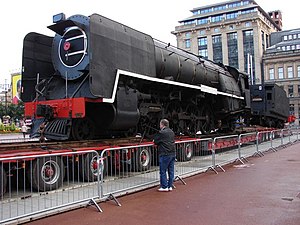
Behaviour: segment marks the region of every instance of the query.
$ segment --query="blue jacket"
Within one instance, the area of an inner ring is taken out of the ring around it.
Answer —
[[[158,147],[158,151],[159,155],[171,155],[176,153],[175,144],[175,135],[173,131],[170,128],[166,127],[159,131],[159,133],[154,136],[154,142]]]

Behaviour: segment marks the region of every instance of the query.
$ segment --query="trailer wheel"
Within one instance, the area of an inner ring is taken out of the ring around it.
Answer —
[[[82,171],[83,179],[86,181],[91,181],[89,182],[97,181],[98,179],[98,173],[97,175],[98,169],[98,165],[100,165],[98,161],[97,163],[97,155],[94,153],[89,153],[85,155],[84,155],[82,160],[83,160],[82,164],[83,172]],[[99,176],[101,180],[101,173],[103,173],[103,177],[106,173],[107,169],[107,163],[105,159],[103,161],[103,165],[102,170],[102,172],[100,167],[99,169]]]
[[[48,191],[57,189],[62,186],[63,181],[64,177],[64,164],[61,158],[59,157],[45,157],[41,158],[38,158],[32,162],[32,168],[28,168],[27,173],[28,171],[28,177],[29,181],[31,181],[32,188],[38,191]]]
[[[150,169],[151,163],[151,152],[149,148],[141,148],[143,149],[138,149],[134,154],[134,170],[138,171],[139,172],[146,171]]]
[[[0,165],[0,197],[2,197],[6,191],[7,180],[7,176],[6,172],[3,167],[4,166]]]
[[[192,159],[193,153],[193,148],[191,144],[189,143],[185,144],[184,144],[180,146],[177,150],[177,157],[178,161],[184,162],[185,161],[190,161]]]

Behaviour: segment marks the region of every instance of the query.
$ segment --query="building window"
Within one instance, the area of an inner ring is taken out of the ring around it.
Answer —
[[[222,20],[223,18],[224,17],[219,15],[217,16],[212,16],[211,18],[211,22],[218,22]]]
[[[300,85],[298,85],[298,97],[300,97]],[[300,108],[300,103],[299,106]],[[299,113],[300,115],[300,110]]]
[[[293,89],[293,85],[288,85],[288,97],[293,97],[294,90]]]
[[[208,58],[208,53],[207,49],[200,49],[199,51],[199,55],[205,58]]]
[[[283,67],[279,67],[278,70],[278,77],[279,79],[283,79],[284,77],[283,71]]]
[[[227,20],[232,19],[233,19],[237,18],[238,14],[237,12],[233,13],[226,14],[226,19],[229,19]]]
[[[287,35],[286,35],[283,37],[284,41],[287,41],[288,39]]]
[[[249,27],[253,24],[251,22],[245,22],[245,27]]]
[[[219,28],[215,28],[214,31],[215,33],[216,31],[216,33],[220,31]]]
[[[261,31],[262,47],[263,51],[265,50],[265,36],[263,31]]]
[[[293,39],[297,39],[297,35],[295,33],[293,36]]]
[[[185,48],[190,48],[191,47],[191,43],[190,39],[186,39],[188,40],[185,40]]]
[[[207,24],[209,20],[207,19],[209,18],[205,18],[201,19],[198,19],[197,21],[197,25]]]
[[[253,63],[254,55],[254,47],[253,30],[245,30],[247,31],[243,31],[243,40],[244,58],[244,71],[245,71],[252,75],[252,80],[255,81],[255,64]],[[252,58],[252,62],[251,60]],[[252,64],[252,68],[251,66]]]
[[[300,66],[297,66],[297,76],[300,77]]]
[[[273,79],[275,79],[274,72],[274,68],[270,68],[269,70],[269,74],[270,80]]]
[[[243,31],[244,35],[244,37],[251,36],[252,39],[253,37],[253,30],[246,30],[248,31]]]
[[[233,30],[234,29],[234,25],[229,25],[229,30]]]
[[[185,33],[185,37],[188,38],[192,37],[191,36],[191,34],[192,33],[189,32]]]
[[[207,37],[202,37],[204,38],[198,38],[198,46],[207,46]]]
[[[287,68],[288,70],[288,78],[293,78],[293,66],[292,68],[291,66]]]
[[[229,40],[233,40],[237,39],[237,33],[235,32],[233,33],[228,33],[227,36],[228,41]]]
[[[207,37],[201,37],[203,38],[198,38],[198,49],[199,51],[198,50],[199,55],[205,58],[208,58],[207,43]]]
[[[213,60],[216,62],[223,62],[222,44],[222,36],[220,35],[214,35],[213,37],[212,35],[213,49]]]
[[[204,35],[205,34],[205,30],[200,30],[199,33],[200,35]]]
[[[237,37],[237,33],[235,32],[233,33],[228,33],[227,36],[228,55],[228,57],[229,65],[236,68],[239,68],[238,57],[238,48]]]
[[[196,23],[195,22],[195,20],[191,20],[189,21],[184,21],[184,25],[188,25]]]

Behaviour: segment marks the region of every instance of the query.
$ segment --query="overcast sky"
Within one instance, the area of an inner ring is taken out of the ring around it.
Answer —
[[[81,14],[87,16],[96,13],[117,21],[150,35],[156,39],[176,45],[176,38],[171,33],[179,23],[177,22],[192,15],[190,10],[194,8],[211,4],[222,2],[222,0],[203,0],[199,1],[193,0],[152,0],[148,1],[136,0],[110,0],[106,1],[96,0],[9,0],[2,4],[0,13],[1,29],[0,41],[1,45],[0,56],[0,84],[4,83],[6,78],[10,83],[10,73],[20,71],[22,63],[22,51],[23,39],[26,34],[30,32],[36,32],[52,36],[55,34],[46,27],[52,24],[52,16],[61,12],[65,13],[67,17],[77,14]],[[289,29],[300,28],[299,17],[299,10],[300,2],[293,0],[278,1],[270,0],[257,0],[256,2],[266,11],[281,10],[283,14],[283,23],[284,29]]]

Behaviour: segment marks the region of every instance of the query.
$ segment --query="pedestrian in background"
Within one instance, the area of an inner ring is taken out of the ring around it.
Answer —
[[[160,122],[160,129],[159,133],[154,136],[154,142],[158,147],[159,160],[160,176],[160,187],[157,191],[172,191],[174,178],[174,167],[176,151],[175,148],[175,135],[173,131],[169,128],[169,121],[166,119],[162,119]],[[167,175],[168,173],[168,177],[167,179]]]
[[[27,127],[24,122],[21,128],[21,130],[23,134],[23,135],[24,140],[27,132]]]

